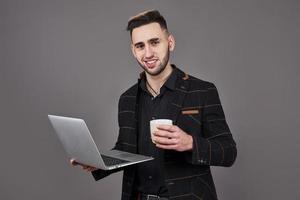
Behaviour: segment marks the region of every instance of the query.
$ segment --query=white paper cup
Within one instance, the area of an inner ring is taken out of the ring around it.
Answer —
[[[158,130],[157,127],[157,125],[171,125],[173,124],[172,120],[168,119],[154,119],[156,120],[151,120],[150,123],[150,130],[152,142],[155,143],[153,140],[153,136],[154,132]]]

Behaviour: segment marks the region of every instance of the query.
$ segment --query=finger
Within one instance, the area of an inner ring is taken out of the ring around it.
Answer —
[[[88,170],[88,172],[91,172],[96,170],[98,169],[94,167],[90,167]]]
[[[90,172],[90,171],[92,167],[88,166],[87,167],[85,170],[85,171]]]
[[[154,134],[156,136],[168,138],[178,138],[178,134],[175,133],[177,132],[173,132],[162,130],[157,130],[159,131],[155,131]]]
[[[179,145],[170,145],[156,144],[156,147],[163,149],[170,150],[177,150],[178,146]]]
[[[173,132],[179,130],[177,129],[178,127],[174,125],[173,125],[159,124],[161,125],[157,125],[157,129],[161,130],[170,131],[168,132]]]
[[[73,159],[70,159],[70,163],[74,166],[78,165],[79,163],[75,161],[77,160]]]
[[[168,145],[174,145],[178,144],[178,139],[174,138],[171,139],[163,137],[158,137],[154,136],[154,139],[153,137],[155,144]]]
[[[86,169],[87,172],[91,172],[92,170],[92,168],[90,168]]]
[[[86,165],[82,165],[82,169],[85,170],[86,170],[90,167]]]

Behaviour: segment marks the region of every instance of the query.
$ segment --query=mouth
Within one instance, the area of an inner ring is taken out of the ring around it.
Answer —
[[[150,69],[153,69],[155,67],[158,60],[159,59],[148,59],[150,60],[145,60],[143,61],[145,66]]]

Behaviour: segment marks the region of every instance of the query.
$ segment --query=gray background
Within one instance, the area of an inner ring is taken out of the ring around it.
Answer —
[[[144,9],[157,8],[166,17],[170,30],[177,40],[176,49],[172,56],[172,62],[185,71],[202,79],[213,82],[217,85],[228,122],[238,146],[238,159],[232,168],[213,167],[213,172],[219,198],[225,200],[296,199],[300,197],[299,185],[300,163],[298,154],[300,150],[298,128],[300,116],[298,105],[300,98],[299,90],[300,14],[299,0],[218,1],[181,1],[177,0],[159,1],[140,1],[136,0],[116,1],[70,1],[62,0],[44,1],[0,0],[0,7],[0,130],[0,200],[19,199],[33,200],[68,199],[76,200],[85,199],[120,199],[122,173],[115,174],[96,183],[89,174],[69,165],[64,152],[47,119],[47,113],[85,118],[101,150],[112,147],[117,137],[117,105],[119,95],[135,82],[141,70],[131,54],[129,36],[125,29],[129,17]]]

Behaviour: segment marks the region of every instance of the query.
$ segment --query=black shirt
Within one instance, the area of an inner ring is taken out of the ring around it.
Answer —
[[[147,90],[145,76],[141,79],[139,92],[138,123],[138,149],[139,153],[144,155],[151,156],[155,158],[154,160],[138,164],[137,169],[137,188],[138,192],[148,194],[153,194],[163,196],[167,196],[167,188],[164,182],[164,150],[156,147],[155,144],[152,143],[150,133],[150,121],[153,119],[171,119],[172,114],[168,109],[168,107],[174,97],[175,93],[175,84],[177,76],[176,72],[177,71],[173,70],[170,76],[163,86],[160,89],[160,94],[155,97]]]

